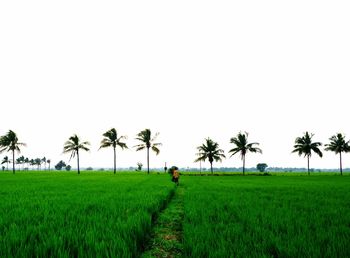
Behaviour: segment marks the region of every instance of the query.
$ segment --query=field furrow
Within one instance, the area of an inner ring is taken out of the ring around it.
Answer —
[[[182,253],[182,231],[184,212],[184,206],[183,202],[184,194],[184,187],[179,186],[176,191],[172,199],[167,206],[159,215],[152,231],[152,238],[148,242],[148,246],[145,253],[141,256],[144,258],[149,257],[181,257]]]

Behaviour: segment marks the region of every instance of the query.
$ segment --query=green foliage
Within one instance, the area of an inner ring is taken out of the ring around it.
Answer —
[[[141,171],[143,166],[144,165],[140,162],[137,162],[137,169],[135,170],[140,171]]]
[[[103,148],[112,147],[114,151],[114,173],[116,173],[116,147],[121,147],[119,148],[124,149],[128,148],[126,144],[127,143],[122,142],[123,139],[126,139],[126,136],[122,136],[118,137],[118,134],[115,128],[113,128],[103,134],[103,138],[100,145],[100,149]]]
[[[71,165],[68,165],[65,167],[66,171],[70,171],[71,169]]]
[[[219,148],[219,144],[208,137],[208,138],[205,139],[205,143],[198,147],[197,148],[198,152],[197,154],[198,158],[194,161],[196,162],[205,161],[208,159],[209,163],[210,161],[211,169],[211,173],[213,173],[213,169],[212,165],[213,161],[220,162],[222,161],[222,158],[225,158],[224,152],[223,150]]]
[[[12,152],[13,172],[14,174],[15,172],[15,152],[21,153],[20,152],[20,146],[26,146],[26,144],[24,143],[18,142],[18,138],[16,134],[16,133],[11,130],[8,133],[3,136],[0,137],[0,153],[4,152],[5,151],[10,151]]]
[[[294,150],[291,152],[296,153],[298,153],[299,156],[303,155],[306,157],[311,157],[312,153],[313,152],[314,152],[320,156],[321,158],[323,155],[320,149],[318,148],[323,144],[319,142],[312,142],[312,136],[313,138],[314,134],[309,134],[308,132],[304,132],[306,133],[301,137],[297,137],[295,141]]]
[[[319,142],[312,142],[312,138],[315,134],[310,134],[306,131],[302,137],[297,137],[295,141],[294,150],[291,152],[296,153],[300,156],[304,155],[307,158],[308,174],[310,174],[309,161],[310,158],[312,154],[312,152],[315,152],[319,157],[323,157],[322,151],[318,148],[323,144]]]
[[[186,190],[184,202],[185,214],[183,228],[184,257],[350,257],[350,251],[348,247],[350,236],[350,217],[346,215],[350,213],[350,177],[324,176],[307,177],[299,176],[241,177],[234,176],[230,177],[182,177],[182,183]]]
[[[265,172],[265,169],[269,166],[265,163],[258,163],[256,167],[259,172]]]
[[[156,153],[157,156],[160,153],[159,146],[163,145],[160,143],[154,143],[154,142],[159,134],[160,133],[156,133],[154,137],[152,137],[152,134],[150,129],[145,129],[137,134],[136,140],[138,140],[143,143],[133,146],[136,147],[136,151],[139,151],[145,149],[147,150],[147,172],[149,175],[149,149],[150,149]]]
[[[242,161],[243,161],[243,176],[245,173],[245,157],[248,152],[257,153],[262,153],[261,149],[257,147],[254,146],[260,144],[256,142],[250,143],[248,143],[248,134],[246,131],[245,133],[239,132],[237,136],[230,139],[230,143],[234,144],[235,147],[230,150],[229,149],[229,153],[232,153],[230,157],[238,153],[240,153]]]
[[[0,230],[1,234],[0,247],[0,257],[140,257],[143,245],[152,227],[152,219],[164,205],[173,189],[173,185],[169,182],[167,176],[125,174],[121,173],[111,177],[110,173],[104,172],[86,172],[81,178],[69,173],[36,173],[20,173],[15,177],[6,173],[0,173],[1,194],[0,209]]]
[[[342,176],[342,153],[345,153],[350,152],[350,141],[346,141],[344,136],[342,134],[338,133],[339,134],[334,135],[329,139],[330,141],[330,143],[325,145],[326,146],[325,150],[328,151],[332,151],[336,153],[334,154],[339,154],[340,160],[340,172]]]
[[[55,165],[55,169],[58,170],[62,170],[62,168],[66,167],[66,163],[65,162],[61,160],[62,161],[60,161]]]
[[[77,166],[78,174],[80,174],[79,157],[79,150],[89,151],[88,145],[89,147],[90,143],[87,141],[82,142],[76,134],[72,136],[71,136],[68,141],[64,144],[64,149],[63,153],[71,153],[71,155],[70,159],[76,156],[77,156]]]

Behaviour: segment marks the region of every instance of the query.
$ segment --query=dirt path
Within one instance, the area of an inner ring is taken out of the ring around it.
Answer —
[[[183,197],[184,193],[184,189],[180,185],[176,190],[174,195],[172,199],[169,203],[167,207],[160,213],[158,218],[153,229],[152,238],[149,243],[148,247],[141,257],[145,258],[148,257],[181,257],[182,251],[182,223],[184,215]]]

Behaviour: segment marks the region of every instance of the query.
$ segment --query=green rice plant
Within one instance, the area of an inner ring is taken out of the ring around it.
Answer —
[[[173,184],[169,181],[168,176],[131,174],[122,173],[118,174],[85,172],[79,176],[72,173],[51,173],[19,173],[14,176],[8,173],[0,174],[0,257],[133,257],[140,255],[146,238],[151,230],[153,217],[166,203],[174,188]]]
[[[329,176],[301,177],[280,177],[276,176],[268,177],[190,177],[182,176],[182,184],[185,189],[185,217],[183,227],[184,257],[350,257],[350,250],[348,246],[350,239],[350,191],[350,177]]]

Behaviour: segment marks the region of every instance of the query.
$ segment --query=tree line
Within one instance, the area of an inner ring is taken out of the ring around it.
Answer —
[[[307,167],[308,175],[310,175],[310,158],[314,152],[320,157],[324,156],[321,150],[322,142],[312,142],[313,134],[306,131],[302,136],[296,138],[292,153],[296,153],[300,156],[307,158]],[[243,176],[245,173],[246,154],[250,152],[253,153],[262,153],[258,142],[248,143],[248,132],[239,132],[237,136],[230,138],[230,142],[234,147],[228,151],[231,157],[239,153],[243,164],[242,169]],[[211,173],[213,173],[213,162],[222,161],[225,157],[224,150],[220,149],[219,144],[208,137],[203,144],[197,147],[197,158],[195,162],[209,161]],[[147,156],[147,172],[149,175],[149,154],[150,150],[154,151],[157,156],[160,152],[159,147],[163,144],[154,142],[159,134],[158,132],[153,135],[150,129],[144,129],[137,134],[135,139],[141,143],[132,147],[137,151],[146,150]],[[123,150],[128,148],[127,144],[123,141],[128,137],[118,135],[117,130],[114,127],[103,134],[99,149],[106,148],[113,148],[113,155],[114,175],[116,172],[116,152],[117,146]],[[329,138],[329,143],[325,145],[324,151],[331,151],[339,155],[339,166],[340,174],[343,175],[342,162],[342,154],[350,151],[350,141],[346,141],[344,134],[338,133]],[[79,155],[80,151],[89,151],[90,142],[83,141],[75,134],[64,143],[63,152],[70,154],[70,160],[76,157],[77,161],[77,169],[79,175],[80,173],[80,159]],[[7,151],[12,153],[12,161],[13,173],[15,173],[15,152],[20,153],[20,147],[27,145],[19,141],[16,133],[11,130],[0,138],[0,153]],[[36,159],[30,160],[21,156],[19,162],[25,162],[29,165],[31,161],[40,167],[42,161],[50,164],[50,160]],[[11,162],[6,155],[2,164]]]
[[[50,171],[51,160],[46,158],[47,157],[31,159],[27,157],[21,156],[15,160],[15,164],[22,165],[22,170],[29,170],[29,167],[33,167],[36,166],[37,168],[37,170],[41,170],[42,163],[43,164],[45,165],[44,170],[46,170],[48,164],[48,170]],[[12,162],[10,158],[7,156],[5,156],[1,162],[2,165],[5,165],[6,163],[6,168],[8,171],[8,165]],[[5,167],[3,166],[2,169],[4,170]]]

